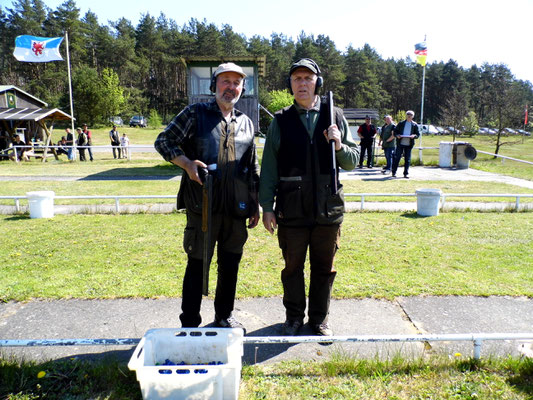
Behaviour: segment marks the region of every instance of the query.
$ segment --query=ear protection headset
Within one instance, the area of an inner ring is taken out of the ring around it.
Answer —
[[[293,93],[291,85],[291,74],[294,69],[301,67],[307,67],[304,65],[294,66],[297,64],[301,63],[302,61],[313,66],[316,70],[317,78],[315,89],[315,94],[319,94],[319,90],[323,85],[323,78],[321,75],[321,71],[317,63],[313,60],[309,58],[302,58],[293,64],[290,71],[289,75],[286,80],[287,86],[291,96]]]
[[[217,77],[213,72],[212,78],[211,76],[210,86],[209,88],[212,93],[216,93],[216,83]],[[242,82],[242,86],[241,97],[245,92],[245,78],[243,78]]]

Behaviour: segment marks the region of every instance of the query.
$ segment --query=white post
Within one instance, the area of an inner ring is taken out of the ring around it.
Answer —
[[[75,160],[76,158],[76,149],[75,145],[76,141],[74,124],[73,101],[72,90],[71,71],[69,51],[69,47],[68,34],[69,33],[65,32],[65,39],[67,59],[69,90],[70,105],[71,125],[71,130],[73,142],[72,145],[72,159]]]

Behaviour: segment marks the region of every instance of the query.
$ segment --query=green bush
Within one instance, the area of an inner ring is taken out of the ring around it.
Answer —
[[[267,108],[272,114],[287,106],[291,105],[293,102],[293,96],[286,90],[276,90],[269,92],[271,100]]]
[[[162,119],[158,113],[155,109],[151,109],[149,115],[148,122],[148,126],[151,128],[157,129],[161,128],[162,124]]]

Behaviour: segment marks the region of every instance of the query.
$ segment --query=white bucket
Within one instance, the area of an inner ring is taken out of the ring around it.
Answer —
[[[439,212],[440,199],[443,192],[439,189],[417,189],[415,193],[417,197],[417,214],[423,216],[438,216]]]
[[[452,142],[440,142],[439,147],[439,167],[444,168],[448,168],[452,166],[452,158],[454,143]]]
[[[28,200],[30,216],[30,218],[54,218],[54,199],[55,193],[52,191],[36,191],[34,192],[27,192],[26,196]]]

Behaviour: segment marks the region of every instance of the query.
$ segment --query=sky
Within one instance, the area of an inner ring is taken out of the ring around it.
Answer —
[[[533,57],[530,44],[532,35],[531,20],[533,13],[533,0],[449,0],[445,1],[423,0],[313,0],[303,1],[279,0],[226,2],[210,0],[153,0],[149,1],[129,0],[74,0],[83,15],[90,10],[97,15],[100,25],[125,17],[136,27],[142,15],[147,13],[156,18],[162,11],[168,19],[173,19],[181,27],[193,18],[215,24],[220,29],[224,23],[230,25],[236,33],[242,34],[248,38],[257,35],[269,38],[272,33],[280,33],[296,41],[300,33],[329,36],[340,51],[345,51],[348,47],[361,48],[366,42],[385,59],[390,58],[400,59],[409,56],[414,57],[414,45],[426,39],[428,51],[428,63],[454,59],[459,65],[467,68],[475,64],[481,66],[484,62],[506,64],[516,78],[533,82]],[[48,7],[55,9],[65,0],[43,0]],[[11,8],[12,0],[0,0],[2,8]]]

